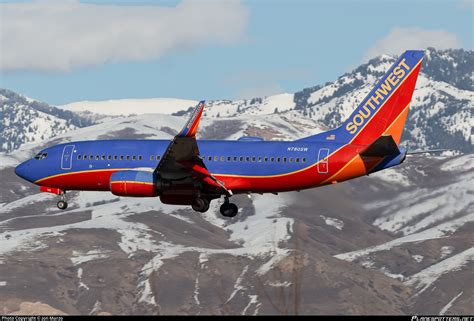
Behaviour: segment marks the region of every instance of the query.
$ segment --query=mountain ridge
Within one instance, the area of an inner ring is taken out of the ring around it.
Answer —
[[[410,149],[418,150],[443,148],[452,149],[459,153],[470,153],[474,151],[472,141],[474,136],[473,121],[471,115],[474,108],[474,51],[460,49],[436,50],[429,47],[416,87],[401,143]],[[348,116],[395,60],[396,57],[381,55],[345,74],[334,81],[304,89],[293,94],[288,93],[253,99],[208,101],[204,113],[204,118],[215,118],[239,121],[242,117],[277,114],[292,120],[294,124],[311,119],[315,125],[315,131],[337,127]],[[56,107],[27,98],[7,90],[0,90],[3,117],[0,126],[4,133],[0,141],[0,151],[7,152],[13,151],[23,144],[41,140],[41,136],[48,138],[77,127],[84,127],[99,123],[106,123],[115,118],[156,112],[185,118],[190,112],[197,101],[168,98],[144,99],[129,99],[87,102],[78,102]],[[43,128],[33,128],[27,123],[39,117],[40,111],[45,121]],[[24,121],[16,115],[21,112]],[[28,115],[29,111],[35,115]]]

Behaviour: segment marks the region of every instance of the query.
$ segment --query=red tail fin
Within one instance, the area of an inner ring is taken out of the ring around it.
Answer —
[[[343,125],[338,130],[348,132],[351,143],[355,144],[366,145],[370,144],[379,137],[384,134],[391,135],[396,143],[399,144],[407,115],[409,106],[414,90],[424,54],[424,51],[406,51],[389,70]]]

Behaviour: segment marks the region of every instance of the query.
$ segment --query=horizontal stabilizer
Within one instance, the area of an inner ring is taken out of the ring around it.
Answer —
[[[446,151],[453,151],[453,149],[434,149],[432,150],[427,150],[413,151],[407,152],[407,155],[427,154],[434,153],[440,153]]]
[[[364,150],[360,154],[361,156],[372,157],[379,157],[394,156],[400,154],[400,151],[392,136],[390,135],[383,135],[378,138]]]

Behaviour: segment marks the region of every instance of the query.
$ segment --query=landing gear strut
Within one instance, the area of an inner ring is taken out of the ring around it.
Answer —
[[[228,217],[234,217],[237,215],[238,211],[238,207],[234,203],[230,203],[228,197],[225,197],[225,201],[224,202],[221,206],[220,208],[220,212],[223,216]]]
[[[65,193],[64,191],[61,195],[61,199],[57,202],[57,207],[61,210],[65,210],[68,206],[68,204],[65,197]]]
[[[203,213],[209,210],[210,204],[209,200],[204,198],[196,198],[193,203],[192,206],[193,210],[199,212]]]

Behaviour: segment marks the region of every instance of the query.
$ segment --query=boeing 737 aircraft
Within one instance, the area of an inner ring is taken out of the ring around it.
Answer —
[[[377,83],[372,90],[343,124],[335,129],[293,141],[268,141],[255,137],[243,137],[236,141],[208,140],[195,140],[205,101],[199,103],[181,132],[171,140],[103,140],[70,142],[49,147],[41,151],[33,158],[18,165],[15,170],[17,175],[39,186],[41,191],[57,194],[60,198],[57,206],[61,209],[67,208],[66,191],[74,190],[95,191],[109,191],[118,196],[141,197],[160,197],[161,202],[168,204],[191,205],[195,211],[206,212],[212,200],[225,197],[220,209],[222,216],[233,217],[238,213],[238,207],[228,200],[232,195],[246,193],[274,193],[306,189],[340,182],[372,173],[400,164],[405,160],[407,150],[399,145],[410,103],[424,55],[423,51],[406,51]]]

